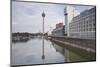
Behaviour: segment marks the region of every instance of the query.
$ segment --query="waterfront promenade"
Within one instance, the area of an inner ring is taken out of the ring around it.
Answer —
[[[68,37],[62,36],[48,36],[51,37],[51,40],[56,42],[59,43],[63,44],[67,46],[67,45],[78,48],[88,51],[95,53],[96,51],[96,40],[83,39],[75,38]]]

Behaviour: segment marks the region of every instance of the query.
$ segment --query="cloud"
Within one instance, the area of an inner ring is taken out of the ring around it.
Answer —
[[[51,26],[53,30],[54,29],[56,24],[56,23],[63,22],[64,24],[64,10],[65,6],[66,6],[68,5],[54,4],[41,3],[27,2],[13,1],[12,4],[12,32],[37,32],[42,31],[42,17],[41,15],[43,11],[44,11],[46,15],[45,20],[45,32],[46,32],[51,29],[50,28]],[[81,10],[79,6],[79,9],[77,5],[77,7],[75,6],[76,9],[80,11],[81,11],[82,7]],[[84,11],[87,7],[85,8],[84,6]]]
[[[41,14],[44,10],[46,14],[45,21],[45,31],[47,32],[49,30],[50,26],[56,27],[54,25],[59,22],[59,20],[63,21],[63,10],[60,10],[64,8],[60,8],[58,7],[63,7],[58,5],[52,4],[47,4],[33,3],[19,2],[13,2],[12,5],[12,32],[37,32],[42,31],[42,18]]]

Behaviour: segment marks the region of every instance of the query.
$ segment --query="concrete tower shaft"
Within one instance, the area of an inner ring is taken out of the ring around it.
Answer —
[[[65,34],[68,35],[68,18],[67,7],[65,7],[64,10],[65,22]]]

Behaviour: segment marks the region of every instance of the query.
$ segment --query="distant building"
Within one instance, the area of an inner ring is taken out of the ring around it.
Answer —
[[[56,28],[59,28],[63,26],[63,23],[58,23],[57,25],[56,23]]]
[[[52,31],[52,35],[55,36],[63,36],[65,32],[64,33],[65,25],[64,27],[63,23],[58,23],[57,25],[56,23],[56,28]]]
[[[72,19],[71,23],[69,25],[69,31],[70,37],[78,38],[89,39],[95,39],[96,25],[96,7],[95,7],[93,8],[92,8],[88,10],[86,10],[81,13]]]
[[[64,9],[65,22],[65,33],[68,37],[69,35],[69,23],[71,22],[72,18],[78,15],[79,14],[77,10],[72,6],[71,5],[67,5]]]

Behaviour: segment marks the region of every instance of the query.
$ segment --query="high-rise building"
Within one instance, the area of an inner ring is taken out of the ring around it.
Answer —
[[[77,10],[72,6],[71,5],[67,5],[64,9],[65,21],[65,33],[68,37],[70,35],[69,32],[69,23],[71,22],[72,18],[78,15],[79,14]]]
[[[68,25],[68,16],[67,9],[66,6],[64,10],[65,22],[65,33],[67,36],[67,31],[68,27],[67,29]]]

